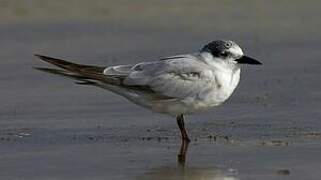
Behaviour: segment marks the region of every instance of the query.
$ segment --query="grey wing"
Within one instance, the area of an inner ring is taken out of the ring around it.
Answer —
[[[204,93],[212,89],[214,84],[212,83],[215,79],[212,70],[210,69],[203,63],[198,61],[191,57],[184,57],[180,56],[179,58],[170,58],[159,61],[145,63],[141,63],[134,66],[128,70],[126,77],[124,79],[123,84],[127,86],[133,86],[148,87],[158,95],[170,97],[180,99],[191,98],[195,98],[199,97]]]

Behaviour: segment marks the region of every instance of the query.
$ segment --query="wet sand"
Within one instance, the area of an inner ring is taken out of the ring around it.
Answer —
[[[242,11],[223,15],[222,19],[237,23],[233,25],[218,19],[219,29],[209,22],[213,13],[208,8],[204,13],[192,18],[191,23],[182,16],[189,5],[182,6],[182,11],[178,10],[166,15],[161,24],[148,19],[123,16],[122,21],[99,17],[97,21],[89,20],[82,17],[65,21],[60,18],[48,22],[39,18],[33,22],[28,21],[24,22],[18,17],[1,23],[0,34],[0,100],[0,179],[148,179],[319,179],[321,163],[321,86],[320,82],[321,76],[321,42],[320,25],[314,20],[321,15],[313,11],[312,4],[307,3],[301,11],[295,11],[296,5],[287,6],[283,3],[272,11],[273,6],[267,6],[267,10],[251,12],[258,17],[244,15],[244,24],[240,23]],[[184,167],[176,161],[180,146],[179,132],[173,117],[152,113],[128,102],[123,98],[98,88],[77,85],[70,80],[35,71],[32,66],[47,66],[31,55],[35,53],[70,59],[80,63],[104,65],[124,64],[156,59],[165,56],[195,51],[207,42],[219,38],[232,39],[239,43],[245,52],[265,63],[262,67],[244,67],[240,84],[230,99],[223,105],[203,114],[187,116],[186,125],[192,138],[188,151]],[[176,23],[174,19],[165,20],[176,15],[182,23]],[[195,17],[204,17],[207,22],[197,22]],[[154,16],[158,21],[162,18],[158,10]],[[202,6],[195,8],[201,13]],[[263,7],[259,2],[255,7]],[[304,20],[310,17],[310,21]]]

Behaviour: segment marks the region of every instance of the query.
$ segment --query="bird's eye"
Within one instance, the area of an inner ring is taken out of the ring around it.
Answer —
[[[232,43],[228,42],[227,41],[225,45],[228,49],[229,48],[232,46]]]

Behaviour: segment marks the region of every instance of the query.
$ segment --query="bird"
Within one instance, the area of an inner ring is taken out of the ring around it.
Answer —
[[[240,46],[233,41],[229,40],[215,40],[208,43],[199,50],[194,53],[170,56],[158,59],[154,61],[147,61],[134,64],[130,64],[111,66],[99,66],[79,64],[65,60],[37,54],[34,55],[46,62],[56,66],[56,68],[38,67],[34,67],[38,70],[53,74],[59,75],[76,80],[76,84],[94,86],[102,88],[124,97],[130,101],[138,105],[146,108],[154,112],[166,114],[175,117],[180,131],[182,142],[191,142],[184,124],[185,115],[199,113],[210,109],[220,105],[229,98],[239,83],[240,79],[241,64],[263,65],[261,62],[244,54]]]

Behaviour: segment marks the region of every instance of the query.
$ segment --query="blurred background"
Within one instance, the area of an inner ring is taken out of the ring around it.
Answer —
[[[237,42],[247,54],[263,62],[263,67],[243,67],[242,78],[239,86],[229,100],[224,105],[199,115],[188,116],[187,125],[195,141],[191,147],[188,161],[192,167],[197,169],[197,175],[204,168],[208,173],[210,168],[219,173],[219,178],[225,177],[252,179],[268,179],[279,178],[279,169],[286,168],[299,179],[306,178],[306,173],[313,179],[319,178],[321,126],[321,83],[321,50],[321,1],[313,0],[302,1],[296,0],[246,0],[242,1],[232,0],[221,1],[205,0],[198,1],[186,0],[120,0],[116,1],[104,0],[66,0],[62,1],[36,0],[0,0],[0,167],[0,177],[8,179],[43,179],[50,178],[87,179],[91,177],[98,179],[133,179],[145,176],[162,179],[170,178],[162,176],[168,171],[176,176],[176,152],[179,147],[179,138],[175,123],[171,117],[155,114],[130,103],[118,96],[100,89],[76,85],[70,80],[35,71],[32,67],[48,66],[33,57],[35,53],[62,58],[80,63],[106,66],[156,60],[161,57],[198,51],[204,44],[217,39],[230,39]],[[208,144],[208,138],[216,135],[229,137],[235,143],[218,142]],[[192,177],[199,178],[195,173]],[[246,157],[255,157],[250,160]]]

